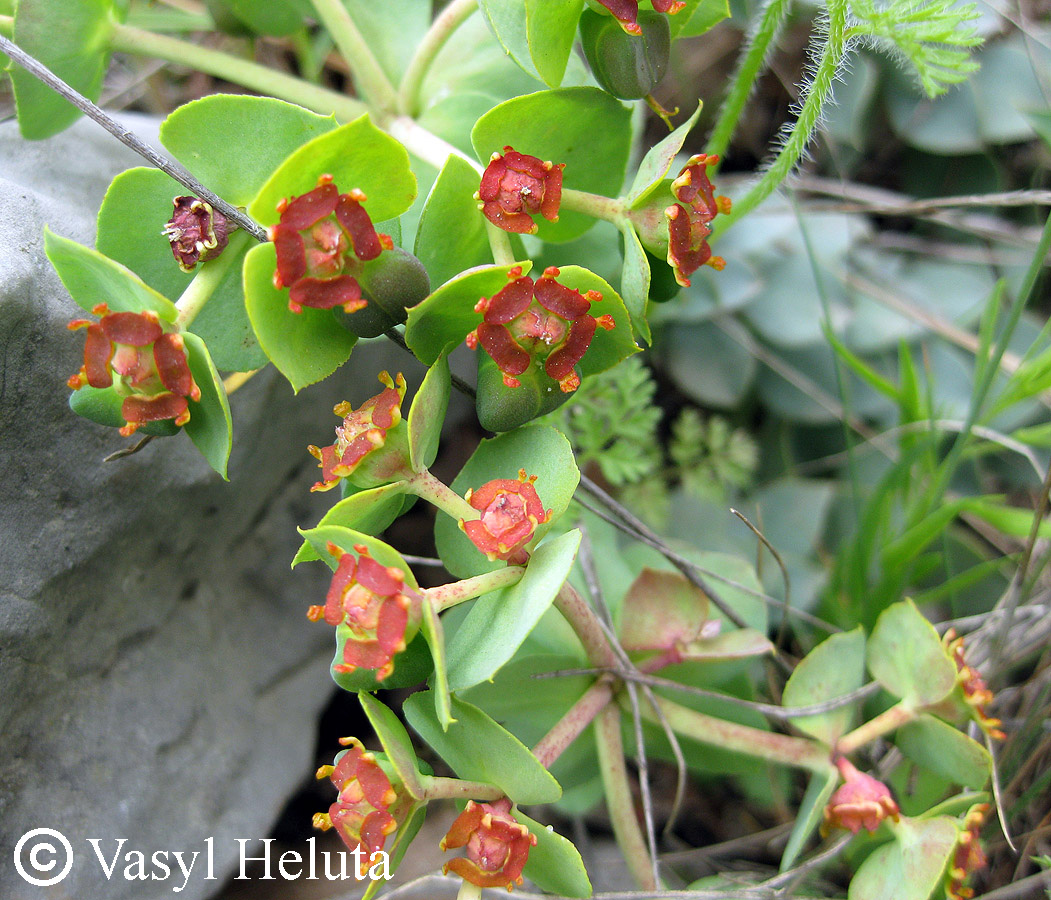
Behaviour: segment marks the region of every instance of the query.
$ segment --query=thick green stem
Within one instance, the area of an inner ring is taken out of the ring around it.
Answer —
[[[509,234],[487,220],[485,221],[486,229],[495,265],[512,265],[515,261],[514,253],[510,241]]]
[[[870,742],[901,727],[911,721],[917,716],[918,712],[901,702],[887,710],[840,738],[835,747],[836,755],[848,755]]]
[[[506,795],[502,790],[489,784],[444,777],[432,777],[424,781],[423,799],[427,801],[441,799],[472,799],[485,802],[497,800]]]
[[[622,200],[577,190],[563,188],[561,196],[560,209],[565,210],[580,212],[593,217],[610,221],[619,227],[625,220],[625,206]]]
[[[532,753],[545,768],[549,768],[568,747],[609,703],[614,693],[614,684],[612,676],[607,675],[596,681],[533,748]]]
[[[607,638],[596,615],[580,594],[567,581],[560,589],[553,603],[575,632],[583,647],[591,664],[598,668],[616,669],[619,665],[616,655]]]
[[[412,493],[430,503],[457,520],[463,519],[470,520],[479,518],[479,513],[466,500],[455,493],[446,485],[426,470],[408,479],[408,490]]]
[[[178,315],[175,323],[179,330],[187,329],[211,297],[227,274],[232,263],[243,258],[242,249],[251,241],[251,236],[242,231],[237,231],[230,238],[228,245],[220,256],[213,261],[202,264],[196,275],[183,292],[176,304]]]
[[[423,594],[434,606],[436,611],[440,612],[466,601],[515,584],[520,581],[526,569],[520,566],[508,566],[497,570],[455,582],[423,590]]]
[[[331,36],[352,73],[358,92],[372,106],[380,110],[393,112],[397,106],[397,93],[382,69],[347,9],[340,0],[311,0],[322,23]]]
[[[478,9],[478,0],[452,0],[435,20],[417,48],[403,76],[399,90],[399,109],[404,115],[415,116],[420,112],[420,90],[424,79],[435,58],[447,41],[460,25]]]
[[[758,183],[753,186],[743,198],[734,201],[731,213],[716,220],[722,225],[716,230],[724,231],[766,199],[788,176],[803,154],[820,117],[822,107],[831,95],[834,81],[847,49],[848,37],[846,30],[847,8],[846,0],[828,0],[828,31],[822,52],[813,79],[807,89],[804,103],[788,137],[779,153]]]
[[[634,880],[641,890],[654,891],[658,887],[654,880],[653,868],[644,837],[634,810],[634,803],[622,743],[620,709],[614,705],[608,705],[598,715],[595,721],[596,744],[607,806],[615,837]]]
[[[483,895],[481,887],[465,880],[460,884],[456,900],[482,900]]]
[[[758,24],[750,37],[747,50],[742,57],[734,77],[734,81],[720,109],[719,114],[706,148],[706,152],[720,155],[725,154],[734,131],[759,74],[763,69],[769,49],[778,34],[790,8],[791,0],[768,0]]]
[[[679,734],[692,740],[773,762],[804,768],[815,772],[826,773],[832,769],[827,748],[812,740],[790,736],[742,725],[698,712],[658,696],[656,700],[670,727]],[[660,724],[659,718],[650,706],[642,705],[640,711],[644,718],[656,724]]]
[[[343,121],[355,119],[368,110],[360,101],[255,63],[223,52],[202,47],[194,43],[115,23],[109,45],[114,51],[137,55],[149,56],[184,65],[243,86],[254,91],[304,106],[320,114],[334,114]]]
[[[383,128],[393,137],[406,146],[410,153],[437,169],[441,169],[450,155],[458,156],[474,168],[480,175],[484,169],[477,161],[449,143],[421,126],[411,118],[404,116],[393,116],[379,121]]]

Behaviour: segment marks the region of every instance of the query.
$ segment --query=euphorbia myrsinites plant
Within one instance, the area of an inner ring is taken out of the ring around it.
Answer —
[[[650,342],[651,284],[687,287],[704,265],[722,270],[711,244],[777,186],[802,154],[851,38],[877,26],[859,18],[846,34],[846,0],[830,1],[823,56],[772,167],[732,203],[717,190],[719,164],[771,36],[760,30],[704,149],[696,111],[650,147],[628,102],[651,98],[676,41],[701,34],[728,14],[725,0],[563,0],[450,0],[431,20],[430,4],[378,4],[355,0],[213,3],[248,32],[335,47],[351,74],[352,97],[171,35],[127,25],[128,3],[19,0],[14,18],[0,17],[5,49],[20,66],[38,58],[69,80],[47,82],[67,99],[38,90],[29,71],[13,70],[19,124],[27,138],[47,137],[75,118],[76,90],[95,95],[111,51],[139,53],[189,65],[265,95],[210,95],[174,110],[161,126],[161,143],[200,183],[169,161],[119,174],[105,201],[95,250],[48,231],[46,253],[78,305],[95,316],[69,324],[84,340],[84,366],[70,381],[72,410],[124,435],[186,433],[224,478],[233,435],[226,388],[271,363],[296,390],[339,374],[359,338],[388,336],[428,368],[421,382],[379,372],[380,393],[350,383],[332,421],[319,421],[302,442],[320,465],[314,492],[342,488],[319,523],[304,522],[296,561],[326,564],[334,571],[328,595],[303,604],[306,616],[336,629],[332,678],[357,694],[375,733],[353,736],[319,774],[335,786],[332,806],[314,820],[369,856],[386,849],[395,865],[411,848],[429,804],[454,798],[467,803],[440,843],[467,896],[529,882],[561,896],[588,897],[593,889],[573,843],[522,810],[538,803],[579,813],[604,800],[633,880],[648,892],[663,887],[649,791],[637,810],[625,755],[669,754],[691,768],[777,777],[796,800],[781,868],[791,873],[816,840],[864,842],[868,853],[852,856],[851,900],[922,900],[940,891],[967,898],[970,872],[984,863],[979,834],[987,809],[990,754],[967,730],[1000,740],[995,699],[954,634],[943,639],[905,596],[883,610],[873,629],[833,633],[794,663],[771,643],[764,597],[747,562],[734,561],[732,578],[704,584],[665,565],[682,558],[578,471],[569,442],[551,425],[532,423]],[[449,353],[476,360],[476,405],[485,438],[450,485],[432,475],[451,390]],[[376,536],[419,499],[433,508],[437,551],[453,581],[424,588],[400,552]],[[894,799],[903,782],[890,763],[875,771],[872,750],[889,742],[919,766],[935,766],[943,785],[926,806]],[[973,9],[960,6],[934,39],[943,50],[937,79],[919,71],[932,92],[967,72]],[[622,269],[612,282],[594,272],[584,236],[599,219],[613,224],[622,236]],[[766,685],[773,679],[781,705],[698,701],[698,687],[730,697],[729,682]],[[419,686],[396,715],[374,695],[375,690]],[[140,202],[174,197],[170,220],[142,221]],[[173,6],[176,31],[203,28],[209,15]],[[424,743],[456,777],[434,777],[416,756]],[[221,307],[223,329],[195,327],[205,306]],[[599,579],[577,557],[599,558],[610,567]],[[590,496],[586,542],[576,491]],[[651,554],[625,551],[627,537],[657,547]],[[465,54],[475,54],[470,84],[459,73]],[[48,18],[68,23],[43,35],[36,24]],[[905,33],[927,7],[910,6]],[[148,27],[150,4],[133,2]]]

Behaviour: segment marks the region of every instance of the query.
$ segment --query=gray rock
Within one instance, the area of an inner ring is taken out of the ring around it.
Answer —
[[[155,441],[138,454],[111,464],[101,458],[130,442],[69,412],[65,379],[80,366],[83,342],[64,328],[79,313],[43,255],[42,227],[91,245],[96,211],[111,176],[139,160],[91,122],[82,121],[69,131],[41,144],[21,141],[12,122],[0,127],[0,481],[0,895],[13,900],[75,897],[199,899],[218,891],[238,855],[236,838],[263,839],[290,791],[308,775],[313,759],[316,716],[330,695],[331,632],[305,620],[305,608],[324,594],[327,570],[318,564],[288,570],[299,540],[295,526],[314,524],[331,500],[307,493],[317,471],[304,446],[330,437],[334,402],[370,396],[378,369],[404,366],[402,353],[383,342],[361,346],[339,376],[294,398],[287,382],[269,370],[232,396],[236,440],[229,485],[213,473],[184,435]],[[207,837],[214,837],[214,880],[205,880],[199,864],[181,893],[172,894],[182,876],[166,881],[127,881],[120,866],[108,883],[87,839],[96,837],[108,859],[122,837],[127,850],[204,850]],[[12,865],[12,847],[25,831],[41,827],[57,828],[72,842],[74,863],[66,880],[51,888],[27,886]],[[156,140],[156,123],[125,116],[137,131]]]

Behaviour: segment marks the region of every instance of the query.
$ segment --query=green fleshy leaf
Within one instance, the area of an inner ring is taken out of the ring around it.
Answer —
[[[987,749],[951,725],[928,714],[923,714],[898,730],[894,742],[904,755],[921,766],[970,789],[977,790],[986,785],[992,773],[990,755]]]
[[[418,761],[408,732],[394,712],[370,694],[362,693],[359,697],[359,701],[377,736],[389,761],[413,798],[419,800],[423,799],[423,787],[420,780]]]
[[[429,369],[410,407],[407,424],[410,460],[413,471],[418,473],[428,469],[436,457],[451,392],[451,375],[447,357],[443,354]]]
[[[403,712],[408,723],[453,770],[462,779],[492,784],[505,792],[514,803],[530,804],[555,802],[561,795],[561,788],[548,771],[517,738],[472,704],[452,698],[452,712],[456,721],[443,731],[434,711],[433,699],[428,692],[417,692],[404,701]]]
[[[449,345],[459,344],[481,321],[482,316],[473,309],[480,297],[491,297],[507,284],[509,271],[516,266],[521,268],[523,274],[528,274],[532,264],[527,261],[509,266],[485,266],[465,272],[441,286],[422,302],[408,311],[405,333],[406,344],[425,365],[432,365]]]
[[[292,313],[288,306],[288,291],[275,289],[271,280],[276,268],[276,258],[273,243],[265,243],[252,248],[245,257],[243,270],[246,306],[250,321],[264,353],[290,382],[296,392],[329,376],[349,358],[357,339],[339,324],[332,311],[304,307],[300,313]]]
[[[893,830],[895,839],[877,849],[865,859],[850,882],[847,900],[927,900],[939,882],[956,846],[958,831],[955,820],[945,817],[922,819],[910,819],[903,817]]]
[[[449,684],[452,690],[462,690],[490,679],[512,657],[548,609],[568,577],[574,562],[581,538],[580,530],[575,529],[538,546],[532,555],[522,579],[511,587],[487,594],[477,599],[467,616],[450,640],[448,651]]]
[[[99,100],[103,80],[110,58],[109,47],[114,11],[112,0],[81,0],[71,3],[66,0],[19,0],[15,8],[13,42],[46,66],[80,93],[95,101]],[[20,66],[12,62],[8,72],[12,82],[20,131],[26,139],[43,139],[59,133],[79,118],[82,112]]]
[[[71,410],[77,414],[98,424],[119,429],[126,424],[121,411],[123,398],[114,388],[96,389],[87,385],[70,394],[69,403]],[[171,419],[149,423],[138,429],[137,433],[156,436],[171,436],[177,434],[179,429]]]
[[[431,23],[431,5],[414,0],[385,0],[381,3],[344,2],[346,8],[360,31],[365,43],[370,49],[386,75],[395,86],[399,84],[408,62],[416,49],[421,43]]]
[[[585,866],[575,846],[567,839],[553,830],[552,826],[545,826],[533,820],[516,809],[514,815],[517,820],[528,827],[530,831],[537,839],[536,845],[531,849],[522,874],[543,891],[562,897],[589,898],[593,890]]]
[[[274,36],[283,36],[291,34],[303,26],[303,14],[293,2],[260,2],[260,0],[221,0],[237,18],[256,33]]]
[[[632,336],[630,317],[619,294],[602,278],[578,265],[560,266],[557,282],[585,294],[589,289],[600,292],[603,298],[591,305],[590,314],[597,317],[607,314],[612,316],[615,326],[610,332],[598,327],[590,346],[578,365],[581,374],[585,377],[605,371],[639,350]]]
[[[865,678],[865,637],[861,626],[850,632],[832,635],[812,650],[797,666],[785,687],[781,704],[786,708],[812,705],[833,699],[860,688]],[[791,719],[792,725],[801,731],[831,746],[850,729],[856,713],[856,705],[848,705],[825,713]]]
[[[529,475],[537,475],[535,487],[545,509],[552,510],[551,520],[536,529],[537,538],[542,537],[567,508],[579,480],[579,473],[568,441],[558,430],[546,425],[529,425],[488,440],[483,440],[451,484],[451,489],[462,497],[468,489],[476,489],[493,479],[514,479],[523,467]],[[459,578],[465,578],[504,567],[503,561],[489,561],[461,531],[456,520],[446,514],[439,514],[436,521],[435,536],[438,551],[449,572]]]
[[[416,195],[416,179],[409,167],[408,153],[398,141],[376,128],[366,114],[347,124],[313,139],[291,154],[268,179],[248,207],[249,214],[264,226],[278,222],[277,204],[283,199],[304,194],[315,188],[320,174],[331,174],[335,185],[344,193],[356,188],[362,190],[368,198],[365,207],[373,222],[396,218],[410,208]]]
[[[299,106],[272,98],[225,94],[213,94],[188,103],[174,110],[160,126],[161,143],[206,186],[236,207],[249,204],[286,158],[310,140],[335,130],[335,116],[320,116]],[[258,4],[262,6],[278,8],[286,4]],[[276,222],[276,212],[271,208],[270,212]]]
[[[195,382],[201,391],[200,402],[189,401],[190,419],[183,427],[189,437],[215,471],[228,481],[227,466],[232,446],[232,421],[228,399],[220,377],[203,340],[195,334],[186,332],[182,335],[186,345],[189,366]]]
[[[556,164],[564,163],[563,187],[612,197],[618,195],[623,183],[631,140],[631,114],[628,108],[601,89],[589,87],[572,87],[539,92],[514,98],[495,107],[478,120],[471,135],[476,154],[486,165],[494,152],[502,152],[505,146]],[[584,234],[594,223],[594,219],[581,213],[563,210],[555,223],[537,216],[538,238],[547,241],[569,241]]]
[[[349,625],[340,625],[335,628],[336,647],[330,667],[330,675],[335,685],[348,692],[357,693],[417,687],[426,681],[434,668],[427,642],[419,632],[403,651],[397,655],[394,671],[384,680],[376,680],[376,670],[358,668],[351,672],[337,671],[335,667],[344,662],[344,647],[347,641],[355,639]]]
[[[96,251],[56,234],[45,226],[45,252],[74,301],[83,309],[89,312],[98,304],[105,302],[112,312],[138,312],[153,310],[164,322],[173,323],[178,313],[173,303],[148,286],[128,268]]]
[[[528,74],[540,81],[545,81],[538,71],[529,51],[527,0],[480,0],[480,7],[489,27],[506,54]]]
[[[428,271],[432,285],[440,286],[467,269],[486,264],[491,258],[484,219],[473,196],[478,190],[481,178],[471,165],[459,157],[451,155],[439,173],[424,206],[416,235],[414,253]]]
[[[547,0],[526,0],[526,29],[529,54],[533,64],[544,82],[551,87],[558,87],[563,80],[575,37],[576,25],[583,7],[583,0],[564,0],[554,5]]]
[[[624,256],[621,280],[622,300],[629,314],[633,330],[648,344],[652,343],[652,335],[646,313],[651,283],[651,269],[648,257],[634,229],[628,224],[623,228],[624,244]]]
[[[672,39],[698,36],[705,33],[721,21],[731,15],[728,0],[687,0],[687,6],[678,13],[669,17],[669,21]]]
[[[405,573],[405,584],[412,589],[418,589],[418,584],[411,569],[399,553],[389,545],[374,536],[340,526],[320,525],[312,529],[298,529],[301,536],[311,544],[318,556],[322,560],[335,572],[339,562],[327,551],[327,543],[333,543],[344,551],[359,556],[356,545],[363,545],[367,547],[372,558],[385,567],[396,567]]]
[[[679,573],[645,567],[638,575],[627,590],[622,606],[620,635],[622,646],[629,651],[663,650],[688,643],[698,636],[708,616],[709,601],[707,595]]]
[[[444,731],[455,721],[452,713],[443,625],[432,603],[424,602],[421,628],[430,649],[434,664],[434,674],[431,692],[434,698],[435,713]]]
[[[387,528],[401,513],[407,484],[404,480],[354,493],[335,503],[321,519],[317,527],[328,526],[337,526],[377,535]],[[320,558],[309,541],[304,541],[292,562],[292,568],[302,562],[315,560]]]
[[[910,600],[904,600],[889,607],[879,616],[868,643],[867,662],[869,670],[877,681],[890,692],[914,708],[938,702],[951,692],[956,682],[956,666],[947,654],[935,629]]]
[[[794,865],[809,838],[822,820],[824,810],[839,781],[839,773],[833,768],[826,776],[819,773],[813,774],[803,798],[791,833],[780,862],[780,872],[786,871]]]
[[[684,650],[683,659],[691,662],[702,661],[726,661],[750,658],[772,652],[775,646],[763,633],[751,628],[742,628],[723,632],[711,638],[706,638],[689,643]]]
[[[641,162],[625,199],[626,203],[634,209],[642,206],[659,186],[667,175],[689,132],[697,122],[703,106],[699,100],[697,108],[688,119],[648,151]]]

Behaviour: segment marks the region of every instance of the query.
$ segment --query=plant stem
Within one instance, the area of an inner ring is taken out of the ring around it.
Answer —
[[[111,50],[130,54],[150,56],[187,66],[248,88],[254,91],[304,106],[320,114],[334,114],[343,121],[355,119],[367,111],[367,107],[360,101],[227,53],[203,47],[191,42],[115,23],[110,41]]]
[[[426,800],[449,799],[472,799],[484,801],[495,801],[506,795],[501,789],[489,784],[444,777],[432,777],[424,781],[425,785],[422,799]]]
[[[549,768],[568,747],[609,703],[614,693],[613,676],[606,675],[595,682],[534,747],[532,753],[545,768]]]
[[[656,695],[656,701],[670,725],[677,733],[694,741],[777,763],[804,768],[814,772],[825,773],[832,769],[828,749],[813,740],[780,734],[742,725],[695,711]],[[642,705],[641,715],[651,722],[660,723],[652,708]]]
[[[462,497],[458,495],[428,471],[425,470],[408,479],[407,484],[410,492],[430,503],[457,520],[463,519],[470,520],[479,518],[479,513]]]
[[[478,0],[452,0],[433,22],[423,39],[417,48],[404,73],[399,89],[398,108],[404,115],[413,116],[418,114],[420,106],[420,90],[424,79],[435,58],[447,41],[459,26],[478,9]]]
[[[393,112],[397,106],[397,93],[372,52],[347,9],[340,0],[311,0],[322,24],[331,36],[352,73],[356,87],[365,101],[378,110]]]
[[[581,643],[591,664],[598,668],[618,668],[619,663],[596,615],[580,594],[566,581],[558,592],[553,603],[573,629]]]
[[[436,612],[440,612],[466,601],[496,590],[511,586],[520,581],[525,572],[525,568],[520,566],[509,566],[487,573],[436,587],[425,589],[422,593],[434,606]]]
[[[596,744],[608,811],[616,840],[623,854],[629,870],[638,887],[644,891],[655,891],[658,887],[654,880],[652,864],[636,814],[623,749],[619,707],[610,704],[600,712],[595,721]]]
[[[456,900],[482,900],[482,888],[465,880],[461,882],[458,892]]]
[[[788,137],[779,153],[758,183],[753,186],[743,198],[734,201],[733,208],[728,216],[720,217],[721,225],[718,230],[725,231],[764,200],[784,181],[801,157],[819,120],[822,107],[831,94],[834,81],[847,48],[846,20],[847,16],[846,0],[828,0],[828,32],[814,76],[807,89],[804,103]]]
[[[917,711],[900,702],[842,737],[838,741],[835,746],[835,754],[844,756],[849,755],[866,744],[906,724],[918,715]]]
[[[496,265],[513,265],[515,261],[514,254],[510,241],[508,233],[499,228],[486,219],[485,224],[492,254]]]
[[[791,0],[769,0],[755,29],[750,36],[747,50],[741,58],[731,88],[723,102],[705,152],[722,156],[725,152],[751,92],[763,67],[770,47],[780,30],[790,8]]]
[[[406,116],[395,116],[380,120],[380,124],[393,137],[401,142],[415,156],[437,169],[441,169],[450,155],[458,156],[474,168],[480,175],[484,168],[473,158],[420,125],[414,120]]]
[[[242,259],[244,247],[248,244],[250,236],[242,231],[238,231],[230,237],[229,243],[221,255],[215,260],[202,264],[197,273],[182,294],[176,304],[178,315],[175,323],[179,330],[186,330],[206,304],[227,274],[233,261]]]
[[[563,188],[561,196],[561,209],[580,212],[593,217],[609,221],[619,226],[625,221],[625,206],[622,200],[577,190]]]

